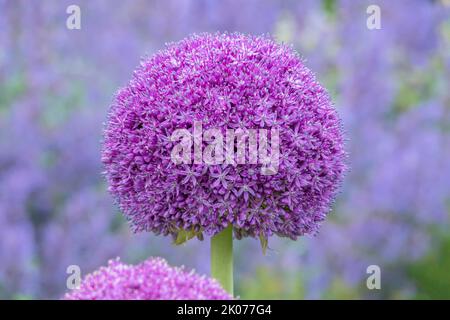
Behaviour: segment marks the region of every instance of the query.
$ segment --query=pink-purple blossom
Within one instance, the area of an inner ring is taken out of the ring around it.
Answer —
[[[78,288],[74,289],[66,294],[64,299],[71,300],[206,300],[228,300],[232,298],[220,285],[215,279],[208,278],[197,274],[193,271],[188,272],[182,267],[171,267],[163,258],[150,258],[140,264],[134,265],[129,265],[122,263],[118,258],[115,260],[110,260],[107,267],[102,267],[85,277]]]
[[[110,191],[135,231],[147,231],[177,237],[187,233],[188,237],[216,234],[232,223],[236,238],[250,236],[265,239],[274,234],[294,239],[304,234],[315,233],[329,211],[346,169],[341,122],[326,90],[321,86],[296,52],[289,46],[276,43],[272,38],[232,34],[203,34],[192,36],[177,43],[169,44],[165,49],[142,61],[128,84],[118,92],[111,107],[105,131],[102,157]],[[278,171],[273,175],[260,174],[261,164],[216,165],[196,164],[174,164],[170,157],[174,143],[169,139],[175,129],[192,129],[194,121],[201,121],[204,129],[218,128],[224,131],[230,128],[265,129],[278,128],[280,143],[280,161]]]

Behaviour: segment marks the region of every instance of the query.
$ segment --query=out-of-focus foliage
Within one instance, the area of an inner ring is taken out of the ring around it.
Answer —
[[[344,0],[328,1],[306,0],[184,0],[126,0],[78,0],[82,15],[82,30],[68,30],[65,25],[67,6],[74,2],[52,0],[32,1],[0,0],[0,298],[54,298],[66,291],[67,265],[78,264],[85,275],[118,255],[131,264],[152,255],[164,256],[170,264],[194,267],[201,273],[209,273],[208,242],[193,241],[182,247],[174,247],[165,239],[145,234],[133,235],[107,193],[100,163],[100,146],[102,127],[111,98],[117,87],[124,85],[142,55],[154,53],[166,42],[180,39],[195,31],[237,31],[256,34],[271,33],[280,41],[292,43],[330,92],[344,120],[351,168],[333,212],[316,237],[303,238],[296,242],[280,239],[269,242],[268,253],[263,257],[257,241],[245,240],[236,243],[236,293],[243,298],[450,298],[448,242],[450,179],[450,6],[447,0]],[[382,269],[382,290],[366,289],[366,268],[374,263]],[[381,9],[381,30],[370,30],[366,28],[367,6],[377,4]]]
[[[448,274],[450,265],[450,236],[446,234],[444,235],[436,235],[437,237],[434,246],[426,256],[409,267],[409,275],[416,288],[417,292],[416,298],[421,299],[449,299],[450,295],[450,278]]]
[[[286,274],[279,273],[273,270],[271,270],[265,267],[257,267],[252,273],[244,276],[242,281],[237,281],[236,291],[240,293],[239,299],[297,299],[305,297],[302,274],[297,272],[293,272]]]

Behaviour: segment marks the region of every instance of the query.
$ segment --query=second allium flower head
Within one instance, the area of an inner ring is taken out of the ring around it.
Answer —
[[[233,297],[225,291],[216,280],[199,275],[192,271],[186,271],[184,268],[172,267],[162,258],[150,258],[145,261],[136,265],[128,265],[123,263],[118,259],[109,261],[108,265],[100,268],[84,278],[79,288],[67,293],[63,298],[69,300],[205,300],[229,300]]]
[[[136,231],[151,231],[159,234],[189,237],[216,234],[231,224],[237,237],[251,236],[266,239],[273,234],[294,239],[299,236],[317,231],[319,223],[325,218],[345,171],[345,155],[340,121],[327,93],[291,47],[277,44],[271,38],[249,36],[238,34],[203,34],[193,36],[180,42],[168,45],[166,49],[143,61],[128,84],[118,92],[111,108],[105,134],[102,158],[111,192]],[[277,174],[265,175],[260,173],[261,164],[216,165],[200,164],[175,164],[171,159],[171,152],[175,143],[170,138],[175,129],[191,129],[199,120],[205,128],[218,128],[224,132],[228,129],[278,129],[280,157]]]

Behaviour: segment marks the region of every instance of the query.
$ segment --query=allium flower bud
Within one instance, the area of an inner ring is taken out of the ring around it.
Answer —
[[[78,288],[66,294],[64,299],[71,300],[206,300],[227,300],[232,298],[220,285],[216,280],[198,275],[192,271],[188,272],[181,268],[169,266],[165,260],[161,258],[151,258],[137,265],[128,265],[124,264],[118,259],[114,260],[110,260],[107,267],[103,267],[85,277]]]
[[[263,243],[273,234],[294,239],[302,235],[315,232],[329,210],[345,170],[345,155],[340,121],[327,93],[291,47],[278,44],[268,37],[258,37],[239,34],[200,34],[170,45],[166,49],[143,61],[128,84],[118,92],[111,108],[104,138],[103,159],[110,191],[136,231],[150,231],[158,234],[173,235],[180,243],[195,236],[214,235],[232,224],[236,238],[248,236],[260,238]],[[257,155],[251,149],[239,154],[233,154],[239,147],[238,138],[223,143],[222,163],[206,163],[209,143],[221,140],[206,136],[206,130],[214,129],[228,139],[230,128],[235,134],[240,128],[245,134],[244,147],[251,139],[250,129],[256,132],[253,137],[258,143]],[[188,158],[173,162],[173,150],[177,145],[189,149]],[[192,134],[183,143],[172,138],[177,129]],[[265,163],[262,145],[268,148]],[[200,136],[194,132],[198,124],[201,128]]]

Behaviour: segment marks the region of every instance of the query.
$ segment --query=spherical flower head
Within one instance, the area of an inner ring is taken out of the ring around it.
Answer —
[[[325,89],[317,82],[313,74],[290,46],[278,44],[268,37],[247,36],[240,34],[203,34],[192,36],[177,43],[167,45],[165,49],[142,61],[128,84],[118,92],[111,107],[105,131],[102,157],[110,191],[136,231],[150,231],[157,234],[172,235],[180,243],[195,236],[214,235],[231,224],[236,237],[259,237],[264,244],[272,234],[293,239],[305,234],[315,233],[328,212],[344,174],[346,157],[340,120]],[[237,136],[224,143],[223,162],[206,163],[205,156],[209,143],[221,141],[205,134],[210,129],[217,129],[226,139],[230,130]],[[173,133],[180,129],[192,135],[181,146],[190,146],[188,161],[173,161],[173,149],[182,142],[173,139]],[[237,154],[239,129],[245,133],[244,147],[250,145],[250,130],[255,131],[258,151],[256,159],[251,156],[252,152],[245,151],[239,163]],[[264,160],[264,153],[259,153],[262,145],[267,147],[266,160],[271,159],[270,167]]]
[[[220,285],[215,279],[208,278],[197,274],[192,271],[188,272],[181,268],[169,266],[167,262],[161,258],[151,258],[137,265],[128,265],[124,264],[118,259],[108,261],[108,266],[101,268],[85,277],[78,288],[73,290],[65,295],[64,299],[71,300],[228,300],[232,298]]]

